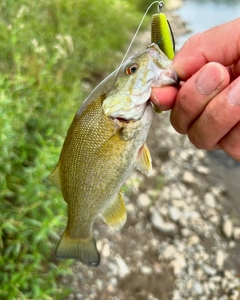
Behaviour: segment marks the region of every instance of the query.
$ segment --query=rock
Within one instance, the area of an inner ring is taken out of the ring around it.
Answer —
[[[97,243],[97,248],[101,253],[103,245],[103,241],[102,240],[98,240]]]
[[[214,282],[213,281],[209,281],[208,283],[208,287],[210,290],[215,291],[216,290],[216,286]]]
[[[130,274],[130,270],[125,261],[120,255],[116,255],[115,258],[119,271],[119,276],[122,278]]]
[[[161,256],[166,259],[170,259],[175,257],[174,256],[177,250],[176,249],[173,245],[168,245],[163,252]]]
[[[223,221],[222,229],[223,231],[224,236],[228,238],[231,238],[233,233],[233,225],[231,219],[227,217],[225,217]]]
[[[179,156],[183,161],[187,161],[191,155],[192,154],[188,152],[190,151],[182,149],[179,155]]]
[[[227,295],[223,295],[219,297],[218,300],[229,300],[229,297]]]
[[[209,219],[209,221],[213,224],[217,226],[220,224],[220,218],[219,214],[215,213],[217,214],[211,216]]]
[[[206,156],[206,151],[202,150],[197,150],[195,154],[194,154],[199,162],[199,160],[203,160]]]
[[[149,197],[146,193],[141,193],[139,196],[139,200],[140,204],[144,207],[148,207],[151,203],[151,201]]]
[[[239,300],[240,298],[240,293],[239,288],[233,290],[232,289],[231,294],[228,299],[231,300]]]
[[[198,166],[197,165],[196,170],[199,174],[208,175],[210,172],[209,168],[204,166]]]
[[[159,299],[154,296],[155,295],[150,294],[149,293],[147,300],[157,300]]]
[[[171,198],[175,200],[175,199],[179,200],[177,199],[182,199],[183,195],[181,189],[181,187],[179,186],[177,187],[173,187],[173,190],[172,188],[170,192],[171,194]]]
[[[190,229],[186,228],[182,228],[181,231],[181,235],[184,237],[188,237],[192,235],[192,231]]]
[[[188,183],[186,184],[191,184],[195,183],[195,179],[193,175],[190,171],[185,171],[183,175],[183,179],[182,177],[183,182]]]
[[[235,227],[233,231],[233,236],[234,240],[240,240],[240,227]]]
[[[128,203],[126,206],[127,211],[130,212],[130,213],[135,211],[135,207],[134,206],[132,203]]]
[[[178,252],[175,256],[175,258],[172,262],[171,260],[171,266],[173,267],[173,271],[176,277],[177,276],[178,276],[186,266],[186,260],[183,254],[179,253]]]
[[[217,272],[216,269],[215,269],[212,267],[206,264],[205,263],[202,267],[204,272],[206,272],[204,273],[210,276],[214,276],[216,273]]]
[[[152,268],[151,268],[147,266],[142,266],[141,265],[140,270],[142,274],[146,274],[147,275],[152,274]]]
[[[226,278],[230,281],[232,281],[234,278],[233,272],[234,274],[234,272],[229,271],[231,270],[225,270],[224,273],[225,278]]]
[[[210,277],[210,280],[215,283],[217,283],[221,282],[222,277],[220,276],[216,276],[218,275]]]
[[[216,206],[216,204],[215,199],[213,195],[209,193],[207,193],[206,195],[205,193],[204,200],[205,205],[211,208],[215,208]]]
[[[226,290],[228,285],[228,279],[224,277],[221,282],[221,286],[223,290]]]
[[[181,213],[178,208],[177,208],[173,206],[169,207],[169,213],[168,211],[169,217],[173,222],[177,222],[179,220]]]
[[[153,226],[156,228],[160,230],[162,229],[163,219],[159,213],[154,209],[153,209],[150,220]]]
[[[105,243],[107,244],[104,244],[103,248],[102,246],[102,251],[101,252],[103,257],[107,257],[106,258],[110,256],[110,248],[109,244]]]
[[[162,208],[161,206],[159,210],[160,212],[163,217],[167,217],[168,215],[168,209],[164,206],[162,206]]]
[[[96,279],[96,284],[98,289],[101,290],[103,289],[103,281],[99,279]]]
[[[166,234],[171,235],[171,236],[177,232],[177,227],[174,223],[166,222],[163,219],[159,213],[155,210],[153,210],[153,213],[151,215],[151,219],[150,219],[153,226],[162,232]]]
[[[187,220],[185,216],[181,216],[179,220],[179,224],[183,227],[187,227],[188,225],[188,224]]]
[[[217,268],[221,270],[222,269],[223,269],[225,259],[226,255],[225,252],[219,249],[218,251],[217,249],[216,258],[216,262],[215,260]]]
[[[196,295],[202,295],[203,291],[203,288],[201,283],[199,282],[195,282],[193,285],[193,293]]]
[[[76,293],[74,298],[77,300],[83,300],[84,298],[84,296],[80,293]]]
[[[172,299],[175,300],[182,300],[182,295],[181,297],[180,291],[176,290],[174,290]]]
[[[197,235],[193,235],[189,237],[188,242],[189,245],[195,245],[199,243],[200,241],[200,239]]]

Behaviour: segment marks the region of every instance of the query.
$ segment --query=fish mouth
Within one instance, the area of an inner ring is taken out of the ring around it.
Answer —
[[[153,43],[153,44],[149,45],[146,50],[148,54],[151,59],[149,64],[151,70],[154,70],[156,77],[153,79],[151,87],[160,87],[172,85],[177,84],[179,81],[178,76],[172,65],[172,61],[168,59],[168,57],[161,51],[157,45]]]
[[[112,119],[117,121],[121,123],[127,123],[125,124],[132,122],[134,122],[140,120],[145,113],[148,107],[151,106],[152,108],[152,103],[150,99],[150,97],[146,102],[138,106],[141,106],[142,110],[141,114],[137,117],[139,118],[131,117],[133,118],[129,117],[125,118],[122,116],[120,116],[112,117]]]
[[[122,117],[116,117],[112,119],[115,120],[116,120],[120,122],[121,123],[128,123],[132,120],[125,119]]]
[[[176,72],[172,65],[172,62],[169,62],[169,65],[165,68],[159,68],[159,66],[157,64],[153,63],[151,65],[151,69],[154,70],[155,75],[152,80],[151,87],[160,87],[169,86],[177,84],[179,80]]]
[[[179,83],[179,79],[177,74],[173,67],[168,68],[170,69],[162,70],[160,74],[157,78],[158,79],[154,80],[151,86],[152,87],[162,87],[167,86],[174,85],[178,83]]]

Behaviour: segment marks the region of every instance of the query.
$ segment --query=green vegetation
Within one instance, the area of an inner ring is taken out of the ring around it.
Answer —
[[[66,206],[58,190],[49,185],[47,177],[57,162],[63,140],[72,117],[86,95],[83,87],[83,83],[100,74],[104,76],[116,67],[120,60],[116,60],[115,54],[125,48],[130,39],[129,32],[137,27],[142,13],[128,1],[92,0],[41,0],[37,1],[23,0],[1,0],[0,5],[0,199],[1,212],[0,217],[0,299],[62,299],[69,291],[61,285],[59,277],[70,272],[69,262],[60,262],[55,260],[54,251],[60,235],[66,224]]]

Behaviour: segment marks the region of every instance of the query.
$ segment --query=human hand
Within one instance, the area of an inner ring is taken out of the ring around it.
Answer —
[[[176,87],[153,88],[151,98],[153,103],[163,110],[172,109],[170,119],[172,124],[176,131],[183,134],[187,134],[191,142],[198,148],[209,150],[213,150],[222,149],[235,159],[240,161],[240,55],[240,18],[228,23],[212,28],[209,30],[191,37],[184,45],[177,54],[173,61],[173,67],[181,80],[185,82]]]

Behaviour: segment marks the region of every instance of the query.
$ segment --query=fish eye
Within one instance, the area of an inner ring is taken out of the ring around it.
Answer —
[[[125,71],[127,75],[131,75],[135,73],[138,69],[138,65],[135,63],[127,67]]]

